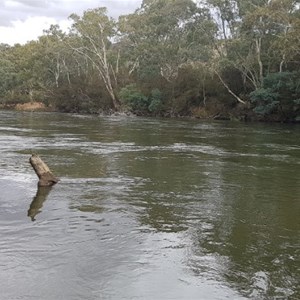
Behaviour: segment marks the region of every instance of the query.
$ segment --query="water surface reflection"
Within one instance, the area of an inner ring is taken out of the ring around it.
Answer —
[[[52,188],[53,187],[42,187],[38,186],[36,194],[33,199],[28,210],[27,216],[31,218],[32,222],[36,220],[36,215],[40,213],[44,203],[46,201],[49,194]]]

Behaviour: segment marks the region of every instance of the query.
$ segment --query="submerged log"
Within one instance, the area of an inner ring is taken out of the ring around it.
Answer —
[[[33,168],[39,179],[38,186],[42,187],[43,186],[51,186],[55,184],[59,181],[59,179],[53,175],[49,168],[37,154],[32,154],[32,155],[29,161],[30,161],[30,163]]]

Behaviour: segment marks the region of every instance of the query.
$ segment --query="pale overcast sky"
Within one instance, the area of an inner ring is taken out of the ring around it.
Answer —
[[[69,26],[68,16],[73,13],[81,15],[83,11],[91,8],[102,7],[107,7],[109,16],[116,18],[120,15],[134,12],[140,5],[143,0],[0,0],[0,43],[6,43],[12,45],[19,43],[23,44],[38,37],[43,34],[43,29],[48,29],[51,24],[59,24],[63,29],[67,29]]]

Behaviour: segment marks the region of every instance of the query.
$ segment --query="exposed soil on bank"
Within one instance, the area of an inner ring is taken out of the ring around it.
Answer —
[[[18,104],[15,107],[16,110],[25,111],[43,111],[47,109],[47,107],[41,102],[28,102],[30,103]]]
[[[52,107],[47,107],[44,103],[40,102],[27,102],[29,103],[17,104],[0,104],[0,109],[11,109],[21,111],[41,111],[45,112],[54,111]]]

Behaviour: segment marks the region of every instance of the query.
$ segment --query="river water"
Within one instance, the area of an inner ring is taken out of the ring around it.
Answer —
[[[41,299],[45,300],[62,299],[262,299],[300,299],[300,127],[295,125],[269,124],[250,124],[226,122],[207,122],[191,120],[165,120],[129,117],[104,117],[43,113],[28,113],[1,111],[0,119],[0,299]],[[37,189],[37,178],[28,161],[32,152],[39,154],[61,181],[51,189]]]

